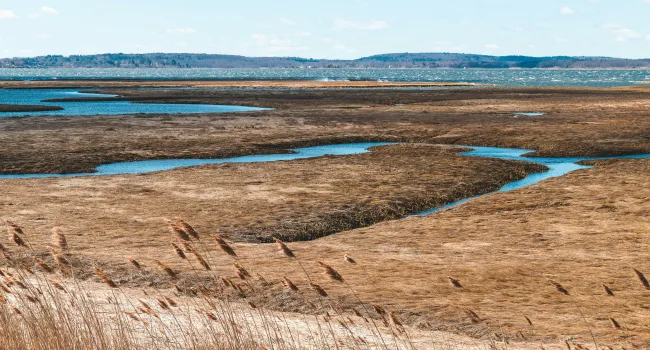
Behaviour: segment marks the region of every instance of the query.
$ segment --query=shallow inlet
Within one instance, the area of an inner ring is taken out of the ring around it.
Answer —
[[[129,101],[97,101],[75,102],[41,102],[50,99],[96,97],[116,97],[116,95],[81,93],[75,90],[55,89],[0,89],[0,100],[4,104],[31,105],[58,106],[65,108],[59,111],[25,112],[0,112],[0,117],[33,116],[81,116],[104,115],[119,115],[144,113],[151,114],[185,114],[208,113],[239,112],[267,110],[263,108],[241,106],[221,105],[191,104],[134,103]]]
[[[254,155],[229,158],[211,159],[183,159],[153,160],[115,163],[98,166],[95,173],[65,174],[40,174],[0,175],[0,179],[23,179],[38,178],[94,176],[149,173],[159,171],[210,164],[235,163],[251,163],[281,161],[321,157],[327,155],[352,155],[370,152],[369,147],[392,145],[397,143],[383,142],[370,142],[368,143],[358,143],[340,144],[293,149],[294,153],[284,154]],[[506,184],[496,191],[462,199],[442,206],[430,209],[415,215],[420,216],[428,215],[457,206],[475,198],[492,193],[509,191],[535,184],[549,178],[558,177],[576,170],[590,168],[576,163],[583,160],[618,159],[635,159],[650,158],[650,154],[631,155],[611,157],[586,157],[552,158],[524,157],[524,155],[534,151],[525,149],[450,145],[450,146],[471,148],[471,151],[461,152],[462,155],[510,160],[527,161],[544,165],[550,169],[544,172],[531,174],[523,179],[511,182]]]

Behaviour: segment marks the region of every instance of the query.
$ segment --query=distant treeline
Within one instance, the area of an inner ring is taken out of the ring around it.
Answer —
[[[607,57],[552,56],[546,57],[514,56],[496,56],[448,53],[397,53],[376,55],[352,60],[333,60],[290,57],[249,57],[233,55],[201,54],[171,53],[151,53],[149,54],[111,54],[63,56],[53,55],[28,58],[14,58],[0,59],[0,68],[646,68],[650,67],[650,59],[626,59]]]

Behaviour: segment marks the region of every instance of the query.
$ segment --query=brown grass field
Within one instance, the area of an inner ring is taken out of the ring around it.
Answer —
[[[43,287],[45,275],[108,294],[112,288],[98,287],[92,266],[99,266],[118,287],[113,306],[133,311],[150,322],[138,331],[125,322],[118,334],[130,334],[113,348],[133,348],[132,344],[162,345],[166,340],[145,334],[152,331],[189,339],[196,333],[221,334],[201,343],[233,348],[325,348],[341,340],[343,348],[492,349],[646,349],[650,343],[648,292],[641,274],[650,275],[647,253],[650,249],[649,160],[598,161],[590,168],[511,192],[491,194],[435,215],[400,219],[403,215],[478,193],[484,193],[541,168],[523,163],[458,156],[455,148],[436,146],[442,143],[536,148],[541,155],[601,155],[649,153],[649,89],[626,89],[508,89],[412,90],[281,90],[119,91],[120,95],[139,101],[239,104],[275,107],[274,111],[222,115],[170,116],[29,117],[0,119],[0,167],[5,172],[71,172],[88,170],[108,161],[179,157],[216,157],[257,153],[286,152],[289,147],[351,141],[403,141],[411,144],[380,147],[367,154],[261,164],[231,164],[204,166],[143,175],[17,180],[1,180],[0,218],[21,224],[26,234],[20,236],[30,247],[16,247],[14,229],[8,225],[9,238],[2,241],[12,258],[2,270],[16,273],[34,265],[33,255],[56,267],[49,250],[51,229],[60,226],[68,241],[74,273],[26,273],[13,277]],[[204,320],[208,310],[237,319],[241,327],[265,326],[244,337],[224,326],[209,332],[201,324],[185,327],[189,312]],[[162,320],[129,304],[141,297],[156,303],[155,295],[169,295],[193,306],[180,316],[160,306],[154,308]],[[191,243],[211,270],[203,271],[199,257],[173,233],[165,219],[183,216],[199,233],[202,240]],[[216,232],[227,238],[237,258],[222,251],[210,234]],[[297,258],[287,257],[270,240],[272,236],[284,239]],[[92,319],[62,314],[56,317],[93,328]],[[336,330],[319,337],[304,328],[335,325]],[[270,340],[268,326],[285,335],[286,344]],[[546,112],[543,117],[515,118],[509,112]],[[188,262],[177,257],[169,242],[176,242],[188,256]],[[17,315],[0,306],[0,318],[10,323]],[[3,283],[16,295],[26,294],[6,277]],[[318,283],[329,295],[320,298],[308,283]],[[281,283],[286,276],[301,290],[296,294]],[[303,347],[285,334],[310,337]],[[252,274],[241,281],[233,262]],[[268,320],[263,312],[284,318],[280,326]],[[155,261],[167,263],[177,276],[166,274]],[[21,345],[20,337],[1,329],[6,338]],[[45,305],[71,302],[44,296]],[[139,272],[126,258],[136,258],[145,269]],[[47,334],[66,340],[64,328]],[[336,269],[327,276],[319,261]],[[248,302],[262,313],[249,316]],[[373,304],[388,312],[384,315],[373,310]],[[356,264],[343,260],[347,254]]]

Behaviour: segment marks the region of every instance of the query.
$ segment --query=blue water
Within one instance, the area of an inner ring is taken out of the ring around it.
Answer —
[[[64,107],[64,110],[56,111],[28,112],[0,112],[0,117],[8,117],[29,115],[33,116],[54,115],[76,116],[83,115],[118,115],[144,113],[167,114],[212,113],[254,111],[265,110],[262,108],[222,105],[188,104],[166,104],[144,103],[133,103],[128,101],[86,102],[40,102],[47,99],[64,98],[103,97],[116,97],[113,95],[80,93],[74,90],[52,89],[0,89],[0,104],[44,105]]]
[[[367,153],[370,147],[389,145],[395,143],[381,142],[375,142],[371,143],[358,143],[320,146],[293,149],[294,153],[284,154],[254,155],[229,158],[211,159],[183,159],[153,160],[115,163],[102,165],[96,168],[96,172],[92,173],[66,174],[35,174],[13,175],[0,175],[0,179],[18,179],[39,178],[62,177],[96,176],[105,175],[134,174],[146,173],[169,170],[182,167],[189,167],[210,164],[233,163],[256,163],[263,162],[284,161],[300,159],[321,157],[327,155],[349,155]]]
[[[513,160],[526,161],[544,165],[550,169],[544,172],[531,174],[520,180],[507,183],[495,192],[506,192],[529,186],[550,178],[562,176],[576,170],[591,168],[591,166],[586,166],[575,163],[585,160],[620,159],[637,159],[650,158],[650,154],[644,154],[620,156],[608,157],[582,157],[554,158],[526,157],[525,154],[535,152],[532,150],[509,148],[488,147],[466,146],[473,149],[470,151],[460,153],[467,156],[494,158],[508,160]],[[467,198],[419,213],[417,216],[425,216],[458,206],[474,198],[482,196],[486,194],[476,196]]]
[[[22,68],[1,68],[0,73],[0,80],[99,79],[152,79],[169,80],[192,79],[273,79],[341,80],[419,81],[484,83],[515,87],[558,86],[608,87],[636,85],[640,81],[650,82],[650,70],[550,70],[528,69],[176,69],[172,68],[160,69],[132,69],[122,68],[116,69],[66,68],[30,69]]]

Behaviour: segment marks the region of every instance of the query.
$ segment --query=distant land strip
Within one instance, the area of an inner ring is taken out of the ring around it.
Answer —
[[[341,69],[368,68],[486,68],[508,68],[575,69],[635,69],[650,68],[650,59],[630,59],[610,57],[576,56],[557,56],[537,57],[513,55],[509,56],[495,56],[471,54],[445,53],[393,53],[370,56],[352,60],[340,60],[291,57],[252,57],[216,54],[166,53],[129,54],[117,53],[113,54],[81,55],[62,56],[52,55],[27,58],[8,58],[0,59],[0,68],[337,68]]]
[[[249,89],[282,88],[294,89],[325,88],[329,89],[344,88],[398,88],[449,87],[463,87],[496,86],[492,84],[483,84],[459,82],[394,82],[372,81],[323,81],[301,80],[198,80],[176,81],[154,80],[141,81],[135,80],[60,80],[22,81],[10,80],[8,81],[0,81],[0,89],[49,89],[54,88],[73,89],[100,88],[104,89],[111,88],[217,88],[245,88]]]

